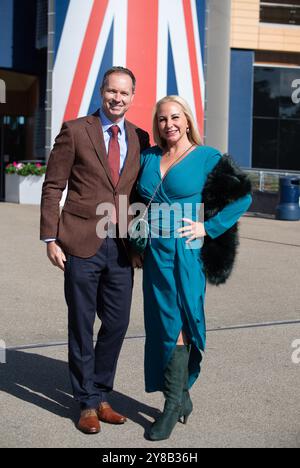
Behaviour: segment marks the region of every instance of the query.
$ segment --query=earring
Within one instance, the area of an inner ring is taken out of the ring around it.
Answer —
[[[191,132],[190,131],[190,130],[191,129],[187,128],[187,133]]]

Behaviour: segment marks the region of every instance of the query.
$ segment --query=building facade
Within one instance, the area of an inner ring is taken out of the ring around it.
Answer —
[[[286,171],[300,171],[300,6],[300,0],[232,0],[231,15],[231,75],[229,131],[229,151],[236,156],[242,167]]]
[[[242,167],[269,170],[300,171],[300,0],[83,0],[69,0],[0,0],[0,200],[4,195],[4,165],[13,161],[36,160],[46,161],[55,138],[63,121],[79,117],[95,111],[100,105],[99,87],[105,70],[113,65],[127,66],[135,72],[138,81],[137,96],[128,118],[151,131],[151,114],[154,103],[166,94],[180,94],[188,100],[195,115],[205,143],[217,147],[224,152],[229,151]]]
[[[156,100],[168,94],[180,94],[188,100],[197,119],[201,132],[204,137],[205,80],[204,72],[206,0],[174,0],[171,9],[169,0],[47,0],[0,0],[0,79],[7,84],[7,101],[0,106],[1,144],[1,191],[3,200],[3,168],[8,162],[41,159],[46,160],[63,121],[73,119],[96,111],[100,104],[100,86],[105,70],[114,65],[125,66],[132,69],[136,75],[138,84],[134,107],[130,112],[129,119],[150,131],[152,110]]]

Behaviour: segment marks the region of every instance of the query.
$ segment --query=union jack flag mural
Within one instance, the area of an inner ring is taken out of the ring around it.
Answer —
[[[104,72],[113,65],[125,66],[131,69],[137,77],[137,86],[136,97],[132,108],[128,114],[128,119],[146,129],[151,130],[151,118],[153,106],[157,100],[168,94],[178,94],[187,99],[197,119],[202,135],[204,126],[204,70],[203,66],[205,23],[205,0],[56,0],[55,59],[53,72],[52,131],[52,141],[59,132],[62,122],[92,113],[100,106],[100,95],[99,91]]]

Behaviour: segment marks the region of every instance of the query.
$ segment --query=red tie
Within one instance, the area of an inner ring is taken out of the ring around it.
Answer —
[[[118,135],[120,130],[118,126],[117,125],[110,127],[111,135],[108,151],[108,160],[110,168],[113,181],[115,185],[116,186],[117,186],[119,179],[120,175],[120,147],[118,139]]]

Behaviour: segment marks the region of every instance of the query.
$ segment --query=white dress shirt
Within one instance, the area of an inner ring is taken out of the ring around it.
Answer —
[[[111,136],[110,128],[115,125],[119,126],[120,131],[118,135],[118,139],[120,147],[120,175],[123,170],[128,150],[128,143],[125,126],[125,117],[117,124],[111,122],[105,114],[101,108],[99,114],[102,126],[103,133],[106,149],[107,155],[108,153],[109,143]]]

